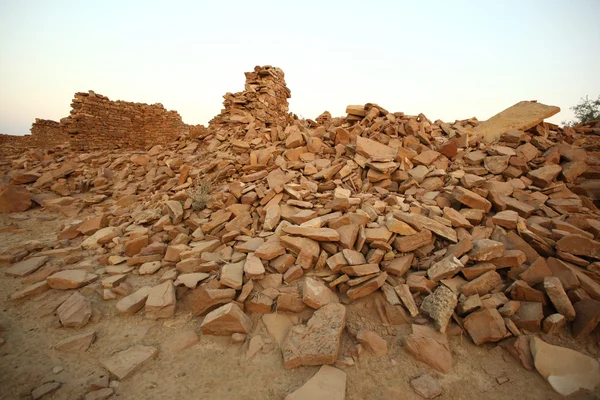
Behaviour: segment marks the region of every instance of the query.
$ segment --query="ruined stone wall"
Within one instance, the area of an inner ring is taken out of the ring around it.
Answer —
[[[175,111],[167,111],[162,104],[147,105],[149,104],[120,101],[112,101],[107,97],[90,91],[86,93],[76,93],[72,105],[71,116],[61,119],[60,123],[64,132],[70,136],[71,146],[77,149],[134,148],[141,149],[156,144],[169,142],[181,136],[189,133],[189,126],[183,123],[180,115]]]
[[[4,134],[0,134],[0,148],[5,149],[10,148],[19,149],[23,149],[27,148],[31,146],[31,135],[20,136]]]
[[[69,142],[69,135],[64,132],[59,122],[36,118],[35,122],[32,124],[29,145],[35,147],[47,149],[66,144]]]
[[[285,84],[284,74],[281,69],[269,66],[256,66],[253,72],[245,72],[246,80],[243,92],[225,94],[223,104],[225,108],[214,118],[209,122],[209,129],[233,129],[237,128],[244,129],[250,129],[248,126],[257,130],[264,128],[280,126],[285,127],[291,118],[288,109],[288,103],[287,99],[291,97],[291,93]]]

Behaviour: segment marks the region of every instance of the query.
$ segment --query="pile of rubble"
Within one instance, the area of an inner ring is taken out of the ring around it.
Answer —
[[[0,256],[5,274],[21,278],[22,285],[11,296],[16,302],[49,290],[77,289],[56,310],[62,326],[81,327],[93,320],[92,293],[114,303],[117,311],[128,316],[143,311],[149,319],[168,318],[183,311],[202,317],[201,331],[209,335],[232,335],[236,341],[252,334],[254,314],[279,315],[315,310],[306,322],[290,327],[280,342],[285,367],[333,364],[338,360],[347,304],[373,295],[383,325],[412,324],[412,333],[405,340],[406,352],[443,373],[451,369],[453,362],[447,335],[466,333],[476,345],[497,341],[523,362],[524,367],[555,376],[568,373],[550,366],[554,347],[530,336],[570,331],[579,340],[593,333],[600,320],[600,227],[598,166],[600,153],[585,151],[585,134],[541,121],[523,130],[502,128],[502,113],[494,120],[500,137],[490,143],[476,133],[480,123],[475,119],[446,123],[387,111],[379,105],[348,106],[346,118],[333,118],[326,112],[314,120],[300,120],[288,114],[286,99],[290,96],[280,69],[259,66],[247,76],[246,92],[225,95],[225,110],[213,120],[202,141],[182,140],[154,146],[145,152],[96,152],[75,154],[66,149],[46,153],[33,149],[0,161],[0,175],[11,182],[0,192],[0,211],[23,211],[36,204],[71,218],[52,243],[29,242]],[[549,380],[556,390],[566,395],[580,388],[593,389],[600,381],[598,361],[570,350],[560,360],[582,357],[591,366],[569,378],[571,385]],[[378,355],[387,354],[388,342],[374,331],[353,332],[360,347]],[[156,276],[154,286],[136,286],[137,275]],[[521,122],[523,129],[541,117],[534,116]],[[535,102],[522,102],[513,107],[538,107]],[[149,359],[157,350],[146,350]]]

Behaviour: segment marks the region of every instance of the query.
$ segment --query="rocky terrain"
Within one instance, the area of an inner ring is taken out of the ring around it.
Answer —
[[[47,149],[6,144],[0,151],[0,268],[3,312],[0,316],[0,372],[4,382],[1,398],[66,399],[204,398],[341,399],[386,398],[497,399],[600,398],[600,210],[600,156],[595,139],[600,122],[564,128],[542,121],[560,110],[535,102],[520,102],[485,122],[472,119],[448,123],[386,110],[377,104],[347,106],[347,116],[334,118],[327,111],[311,121],[289,114],[283,70],[266,66],[247,73],[244,92],[225,94],[224,109],[206,128],[142,148],[84,150],[80,138]]]

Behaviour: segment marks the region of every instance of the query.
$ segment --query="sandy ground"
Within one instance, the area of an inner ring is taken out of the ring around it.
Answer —
[[[231,344],[229,338],[202,336],[199,328],[201,320],[180,309],[174,319],[156,322],[145,319],[142,312],[132,317],[119,316],[114,309],[115,300],[105,301],[97,294],[90,295],[93,304],[102,314],[101,319],[79,330],[59,327],[51,306],[63,299],[66,293],[53,290],[23,301],[10,301],[9,296],[21,286],[19,278],[6,277],[1,271],[5,266],[0,268],[0,323],[4,328],[2,336],[6,342],[0,349],[0,399],[27,399],[31,390],[48,381],[55,380],[63,383],[60,389],[43,399],[80,399],[87,393],[90,382],[108,373],[99,365],[99,360],[135,344],[142,344],[158,347],[178,330],[193,329],[200,335],[200,343],[171,357],[161,353],[119,384],[115,399],[281,399],[299,387],[317,371],[318,367],[303,367],[293,370],[284,369],[281,355],[276,343],[269,335],[259,316],[253,316],[255,335],[261,335],[267,345],[250,360],[244,360],[248,344]],[[454,361],[453,369],[448,374],[442,374],[413,359],[403,348],[404,337],[409,333],[409,326],[383,327],[370,297],[348,307],[348,327],[359,326],[377,331],[387,339],[390,348],[388,356],[377,358],[364,353],[353,367],[342,367],[347,373],[347,399],[421,399],[410,387],[409,381],[423,372],[429,372],[438,378],[444,390],[439,399],[519,399],[544,400],[561,398],[537,372],[526,370],[504,350],[495,345],[475,346],[467,337],[455,336],[450,338]],[[19,221],[5,215],[0,217],[0,228],[13,223],[24,231],[14,233],[0,231],[0,251],[14,246],[25,240],[54,239],[65,217],[57,215],[55,220],[38,209],[26,212],[27,220]],[[88,351],[82,354],[69,354],[52,349],[53,344],[73,334],[93,330],[97,333],[97,339]],[[595,357],[599,357],[597,336],[584,344],[575,343],[568,335],[544,338],[550,342],[577,349]],[[357,340],[345,330],[341,353],[348,356]],[[600,399],[600,393],[572,395],[570,399]],[[129,279],[136,287],[143,278],[132,275]],[[158,280],[158,276],[144,278],[144,285]],[[505,376],[510,380],[498,385],[496,378]],[[64,368],[59,374],[52,373],[55,366]]]

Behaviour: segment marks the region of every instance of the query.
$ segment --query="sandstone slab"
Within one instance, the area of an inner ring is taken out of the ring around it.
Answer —
[[[304,365],[315,365],[332,364],[337,360],[339,351],[341,336],[343,330],[345,326],[346,310],[344,306],[338,303],[331,303],[322,307],[314,313],[306,325],[298,325],[293,328],[287,337],[282,349],[285,368],[294,368]]]
[[[120,380],[125,379],[130,376],[145,363],[156,356],[158,350],[151,346],[136,345],[117,353],[100,362],[101,365]]]

